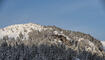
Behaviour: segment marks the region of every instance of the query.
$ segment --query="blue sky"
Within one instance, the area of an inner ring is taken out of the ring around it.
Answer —
[[[101,40],[105,40],[105,11],[103,6],[102,6],[103,4],[99,1],[101,0],[5,0],[0,2],[0,28],[2,28],[9,25],[14,24],[18,24],[27,23],[31,22],[43,25],[55,25],[64,29],[72,30],[77,31],[78,31],[90,34],[96,38]]]

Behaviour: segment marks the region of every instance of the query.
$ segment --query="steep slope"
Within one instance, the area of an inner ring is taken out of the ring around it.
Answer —
[[[104,49],[101,42],[98,40],[94,38],[88,34],[85,34],[80,32],[76,32],[68,30],[64,30],[60,28],[53,26],[44,26],[36,24],[30,23],[26,24],[21,24],[13,25],[6,27],[2,29],[0,29],[0,60],[105,60],[105,54]]]

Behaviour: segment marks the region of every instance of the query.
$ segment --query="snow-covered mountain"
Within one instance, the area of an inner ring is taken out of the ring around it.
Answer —
[[[0,29],[0,60],[31,60],[77,60],[75,59],[82,60],[105,60],[105,56],[104,47],[103,49],[104,42],[101,43],[100,41],[92,37],[91,35],[73,31],[67,30],[62,29],[55,26],[44,26],[37,24],[31,23],[27,23],[29,24],[17,24],[13,25]]]

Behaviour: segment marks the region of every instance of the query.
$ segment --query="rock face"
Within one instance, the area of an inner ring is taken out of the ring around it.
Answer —
[[[26,24],[22,24],[12,25],[2,29],[0,29],[0,60],[105,60],[105,54],[104,49],[102,43],[98,40],[94,38],[88,34],[85,34],[80,32],[76,32],[68,30],[66,30],[53,26],[44,26],[36,24],[30,23]]]

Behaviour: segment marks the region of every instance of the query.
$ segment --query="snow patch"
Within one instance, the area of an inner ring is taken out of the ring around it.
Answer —
[[[85,49],[87,51],[94,51],[95,52],[96,51],[96,47],[93,42],[92,42],[88,40],[83,38],[79,38],[78,42],[82,42],[82,43],[86,44]]]
[[[66,37],[67,40],[71,40],[69,37],[64,34],[63,35],[63,31],[59,32],[58,31],[54,31],[54,34],[58,35],[62,35],[62,36]]]
[[[79,40],[79,42],[85,39],[83,38],[79,38],[78,42]]]
[[[43,26],[37,24],[29,23],[27,24],[18,24],[9,26],[2,29],[0,29],[0,39],[3,39],[4,36],[8,36],[10,38],[15,38],[15,40],[18,36],[19,37],[20,32],[23,36],[24,34],[23,40],[26,39],[28,39],[28,33],[32,31],[33,30],[38,30],[39,32],[43,30],[44,30],[48,29],[43,27]]]
[[[103,46],[105,51],[105,41],[101,41],[101,42]]]

